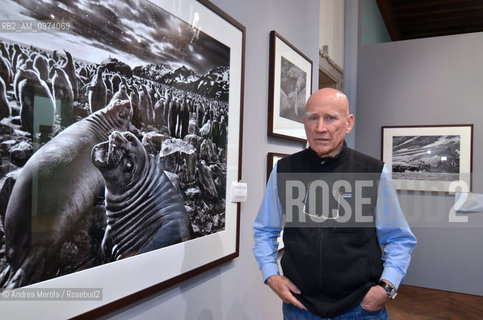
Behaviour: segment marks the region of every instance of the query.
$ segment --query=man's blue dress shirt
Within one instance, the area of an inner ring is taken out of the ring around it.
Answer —
[[[377,235],[379,242],[384,247],[382,280],[388,281],[398,288],[406,272],[409,265],[412,251],[417,242],[415,237],[412,233],[401,209],[390,171],[384,166],[380,179],[376,206],[375,219]],[[277,262],[278,254],[278,238],[282,230],[283,212],[277,191],[277,166],[275,165],[268,182],[265,194],[253,227],[255,243],[253,251],[264,280],[273,275],[279,275],[279,270]]]

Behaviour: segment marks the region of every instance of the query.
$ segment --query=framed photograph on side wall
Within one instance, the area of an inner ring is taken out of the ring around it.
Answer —
[[[284,157],[288,156],[290,154],[268,152],[267,157],[267,183],[268,181],[271,173],[274,167],[277,162],[278,161]],[[280,235],[277,239],[278,245],[278,249],[279,251],[283,250],[284,246],[283,239],[283,230],[282,230]]]
[[[300,51],[275,31],[270,31],[270,38],[269,84],[268,121],[268,136],[279,137],[299,141],[306,141],[306,138],[302,119],[305,109],[305,104],[307,100],[312,92],[312,61]]]
[[[7,102],[1,105],[0,236],[0,284],[2,317],[16,319],[36,318],[40,315],[48,319],[98,318],[233,259],[239,256],[239,203],[231,203],[231,182],[241,180],[245,39],[245,27],[207,0],[87,0],[79,2],[42,2],[4,0],[0,16],[15,32],[0,32],[0,96]]]
[[[382,159],[391,171],[397,190],[405,190],[439,192],[471,192],[472,152],[473,125],[468,123],[461,125],[402,126],[382,126]]]
[[[267,155],[267,178],[266,176],[267,182],[273,169],[278,160],[282,159],[283,157],[288,156],[288,154],[280,153],[269,152]]]

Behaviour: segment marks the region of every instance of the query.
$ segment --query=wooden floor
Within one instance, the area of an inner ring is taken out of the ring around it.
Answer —
[[[411,286],[403,285],[400,286],[398,295],[394,301],[390,301],[387,306],[391,320],[483,320],[483,296],[479,296],[417,287]]]

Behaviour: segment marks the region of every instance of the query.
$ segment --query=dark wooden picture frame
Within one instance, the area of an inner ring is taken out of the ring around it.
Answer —
[[[271,172],[272,172],[274,167],[278,160],[290,155],[289,154],[272,152],[271,153],[270,151],[267,155],[267,177],[266,175],[267,184],[270,177]],[[280,255],[283,251],[284,247],[283,238],[283,230],[282,229],[280,236],[277,238],[278,244],[279,242],[278,249]]]
[[[306,101],[312,92],[313,64],[311,60],[287,40],[275,31],[270,31],[269,82],[268,121],[268,136],[278,137],[298,141],[306,141],[305,131],[302,121]]]
[[[212,233],[144,253],[135,254],[118,260],[31,284],[27,288],[20,287],[17,292],[28,290],[38,297],[38,293],[43,290],[52,291],[57,294],[67,290],[95,290],[101,294],[93,298],[68,300],[61,297],[50,299],[31,299],[23,302],[21,298],[2,302],[2,315],[13,318],[28,318],[37,316],[48,309],[47,318],[58,318],[92,319],[108,314],[234,259],[239,256],[240,222],[240,204],[231,202],[231,183],[241,179],[242,167],[244,81],[246,28],[208,0],[188,0],[183,2],[186,6],[180,7],[178,0],[131,0],[125,3],[113,1],[112,6],[105,2],[91,8],[102,8],[98,13],[100,20],[119,32],[123,31],[121,23],[115,24],[107,20],[113,17],[119,18],[126,17],[113,14],[118,5],[124,9],[135,10],[137,15],[145,15],[146,19],[138,20],[147,25],[154,22],[152,12],[142,12],[143,8],[155,6],[169,13],[172,19],[180,19],[190,27],[184,31],[183,36],[189,35],[188,43],[181,43],[184,38],[177,42],[182,48],[177,48],[184,56],[197,53],[190,53],[189,47],[207,35],[220,43],[219,47],[214,47],[202,53],[214,56],[219,54],[222,46],[228,47],[229,56],[228,71],[228,81],[227,114],[225,118],[228,124],[227,129],[226,147],[222,155],[216,155],[226,162],[225,174],[220,174],[216,185],[225,184],[223,230],[217,230]],[[80,51],[71,50],[73,58],[89,60],[87,56],[76,56],[82,52],[95,51],[99,48],[112,47],[117,49],[116,56],[132,58],[137,43],[130,45],[121,41],[111,45],[104,42],[105,38],[89,39],[75,44]],[[38,45],[44,35],[41,29],[17,41],[30,50]],[[69,26],[69,32],[77,32],[70,28],[74,26],[78,28],[81,24],[80,20],[76,22],[75,18],[58,24],[63,27]],[[141,43],[158,34],[148,28],[143,38],[135,39]],[[163,44],[164,38],[144,44],[145,55],[150,54],[149,45]],[[57,32],[57,44],[63,45],[68,41],[60,36],[65,30],[49,30]],[[49,47],[49,54],[65,55],[61,47],[53,51]],[[62,19],[63,8],[56,7],[56,19]],[[15,297],[8,291],[2,291],[3,297]],[[28,15],[19,15],[17,24]],[[159,24],[147,26],[159,29]],[[115,38],[117,33],[112,32],[110,37]],[[2,188],[7,185],[2,178]],[[174,58],[170,63],[180,62]],[[15,95],[8,92],[9,99]],[[137,28],[138,32],[144,32],[142,28]],[[95,43],[91,48],[87,43]],[[89,28],[83,24],[81,28]]]
[[[452,193],[457,192],[471,192],[473,133],[473,124],[451,124],[449,125],[433,125],[385,126],[381,127],[381,158],[386,164],[392,173],[397,190],[440,192]]]
[[[281,153],[269,152],[267,155],[267,174],[266,178],[268,182],[268,180],[273,169],[277,161],[284,157],[288,156],[290,154]]]

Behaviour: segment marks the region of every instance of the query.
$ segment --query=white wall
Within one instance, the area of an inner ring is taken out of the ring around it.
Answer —
[[[473,193],[483,193],[483,152],[481,148],[483,135],[483,58],[483,33],[473,33],[460,35],[360,46],[358,64],[357,112],[356,116],[357,128],[357,149],[380,158],[381,148],[381,126],[396,125],[467,124],[474,124],[473,157]],[[444,223],[438,227],[426,227],[412,226],[419,242],[413,254],[413,259],[405,282],[411,285],[483,295],[483,252],[480,247],[483,242],[483,213],[468,215],[469,223],[462,225],[451,223]],[[447,194],[427,194],[415,192],[400,194],[401,205],[406,214],[423,218],[435,213],[445,216],[454,204],[454,196]]]
[[[296,1],[288,0],[214,0],[213,3],[232,16],[247,28],[246,35],[245,102],[243,141],[243,181],[248,183],[248,202],[242,205],[240,232],[240,256],[233,261],[182,283],[136,304],[104,318],[109,319],[179,319],[202,320],[225,319],[233,320],[244,319],[281,319],[281,302],[263,283],[255,261],[252,254],[253,238],[252,226],[265,189],[267,152],[293,153],[302,149],[303,144],[267,137],[269,32],[274,29],[305,54],[313,61],[318,61],[319,0]],[[317,64],[314,63],[314,72],[313,87],[318,83]]]
[[[340,0],[320,0],[320,20],[319,43],[319,49],[324,45],[328,45],[328,52],[329,56],[336,64],[342,68],[344,68],[344,18],[345,2]]]

